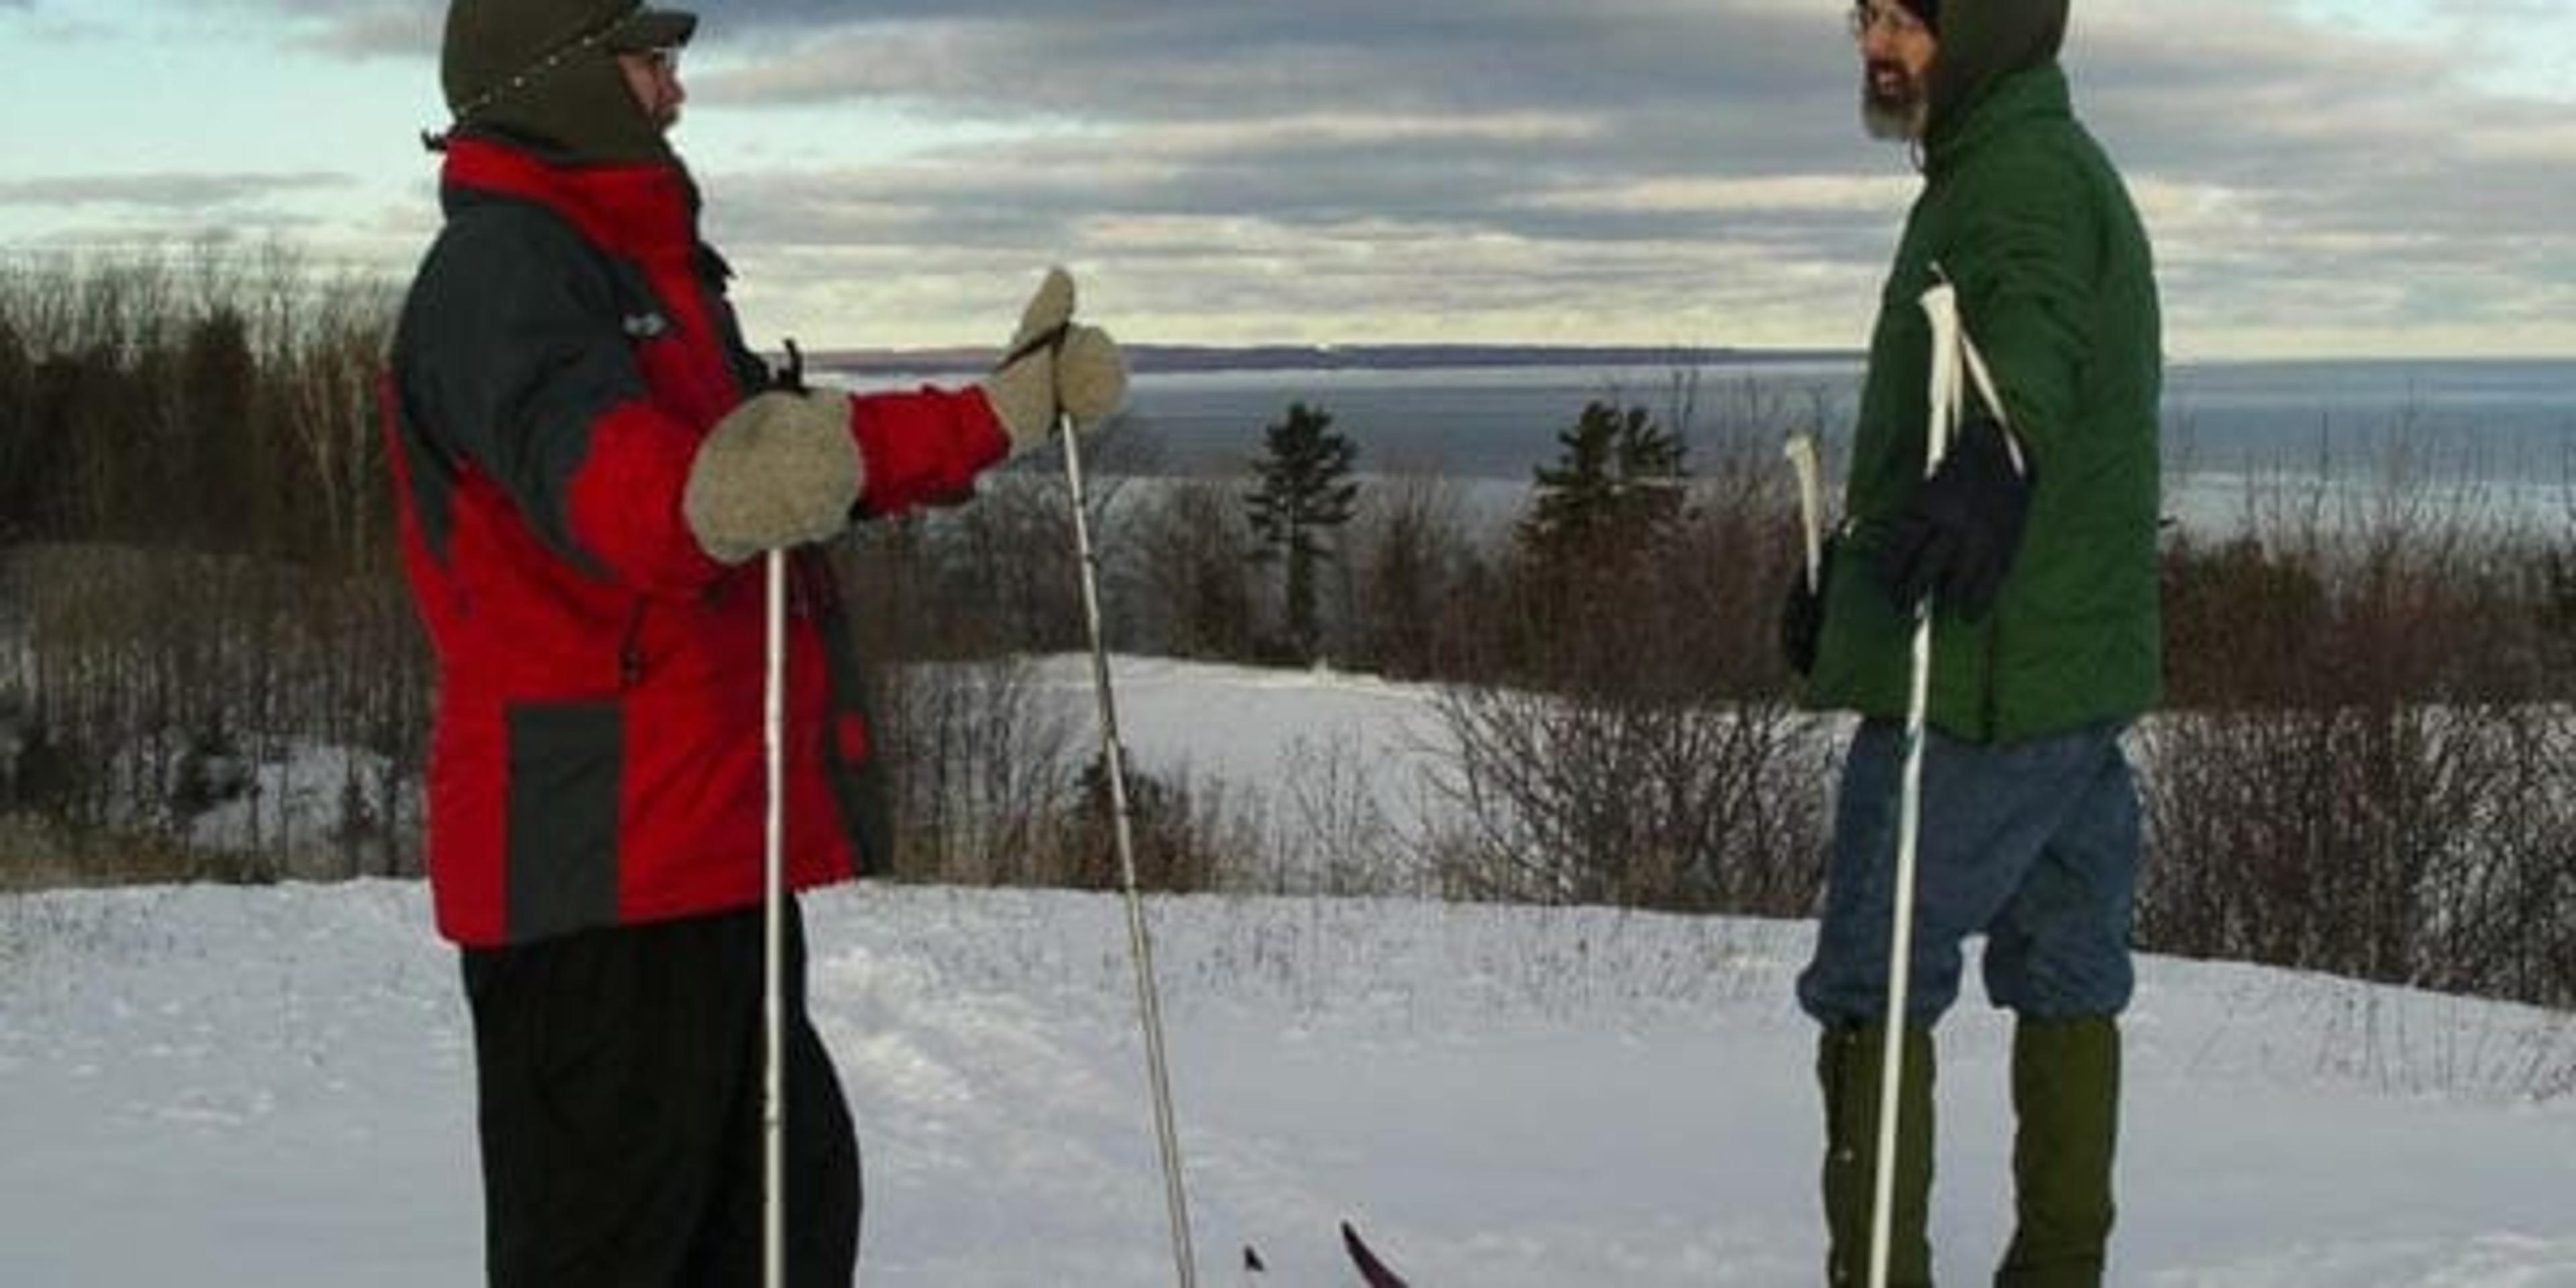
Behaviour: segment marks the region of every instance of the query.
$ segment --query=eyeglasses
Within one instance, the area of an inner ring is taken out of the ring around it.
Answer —
[[[647,67],[657,73],[675,73],[679,70],[680,50],[678,46],[662,46],[636,52],[632,56],[643,60]]]
[[[1858,0],[1848,14],[1847,21],[1852,38],[1856,41],[1865,40],[1873,30],[1883,30],[1890,36],[1900,38],[1928,34],[1928,29],[1920,18],[1900,4],[1873,5],[1865,0]]]

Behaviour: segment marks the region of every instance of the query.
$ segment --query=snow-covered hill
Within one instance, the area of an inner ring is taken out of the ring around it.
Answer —
[[[1818,1252],[1810,1030],[1785,999],[1806,938],[1802,925],[1394,902],[1191,898],[1154,905],[1194,1223],[1209,1283],[1231,1282],[1242,1244],[1258,1246],[1277,1285],[1345,1283],[1332,1225],[1352,1215],[1423,1285],[1811,1283]],[[468,1036],[449,953],[429,939],[420,889],[373,883],[255,890],[204,888],[29,896],[0,903],[0,1281],[27,1288],[109,1285],[460,1285],[478,1274]],[[2268,1285],[2576,1285],[2576,1026],[2566,1017],[2241,967],[2149,961],[2133,1019],[2118,1283]],[[869,1193],[863,1283],[886,1285],[1148,1285],[1170,1281],[1143,1070],[1116,900],[1097,896],[869,888],[813,901],[817,1005],[862,1123]],[[1973,1282],[2007,1231],[2004,1027],[1980,1007],[1944,1026],[1938,1233],[1944,1278]]]
[[[1349,1216],[1424,1286],[1813,1284],[1820,1258],[1812,1030],[1788,999],[1809,935],[1805,924],[1340,899],[1195,897],[1152,901],[1202,1283],[1348,1285],[1333,1226]],[[0,1284],[15,1288],[464,1285],[480,1279],[469,1039],[452,953],[432,938],[422,888],[384,883],[77,892],[0,898]],[[2255,968],[2149,959],[2132,1016],[2115,1283],[2243,1288],[2576,1286],[2576,1017]],[[872,1286],[1155,1285],[1173,1280],[1123,928],[1114,897],[865,887],[812,899],[815,1005],[860,1119],[868,1193],[861,1282]],[[1404,717],[1414,700],[1378,687],[1161,667],[1132,675],[1131,731],[1142,756],[1255,775],[1276,748]],[[1943,1027],[1935,1235],[1944,1282],[1981,1283],[2009,1228],[2006,1023],[1971,999]],[[1247,1243],[1271,1269],[1241,1278]]]

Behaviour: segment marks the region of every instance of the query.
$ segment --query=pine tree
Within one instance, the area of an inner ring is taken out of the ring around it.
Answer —
[[[1534,470],[1538,499],[1520,534],[1524,547],[1543,564],[1562,567],[1575,560],[1603,560],[1651,547],[1682,510],[1686,445],[1656,423],[1648,409],[1596,401],[1586,404],[1575,425],[1557,436],[1563,450],[1556,464]]]
[[[1286,567],[1285,606],[1288,642],[1302,660],[1315,657],[1317,649],[1315,569],[1333,554],[1318,538],[1323,530],[1340,527],[1352,518],[1358,485],[1349,479],[1357,456],[1356,444],[1332,430],[1330,413],[1293,401],[1284,420],[1266,426],[1266,455],[1255,464],[1261,487],[1246,497],[1249,517],[1258,544],[1253,557],[1257,562],[1282,561]]]

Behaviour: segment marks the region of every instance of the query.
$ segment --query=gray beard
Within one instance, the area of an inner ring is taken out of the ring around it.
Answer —
[[[1916,97],[1895,101],[1880,99],[1864,85],[1861,97],[1861,116],[1869,138],[1886,141],[1912,141],[1921,138],[1927,106],[1923,98]]]

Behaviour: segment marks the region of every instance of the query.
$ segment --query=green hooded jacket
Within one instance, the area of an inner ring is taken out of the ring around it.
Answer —
[[[2066,22],[2066,0],[1958,0],[1945,4],[1923,155],[1924,180],[1882,294],[1855,431],[1840,549],[1807,696],[1812,706],[1901,719],[1910,689],[1912,616],[1893,605],[1875,570],[1881,548],[1924,478],[1930,331],[1917,299],[1942,274],[1956,286],[1961,320],[1987,361],[2036,477],[2023,543],[1992,611],[1975,623],[1936,610],[1928,720],[1943,732],[1972,742],[2004,744],[2141,713],[2161,696],[2158,578],[2160,319],[2149,245],[2119,176],[2070,109],[2067,82],[2055,59]]]

